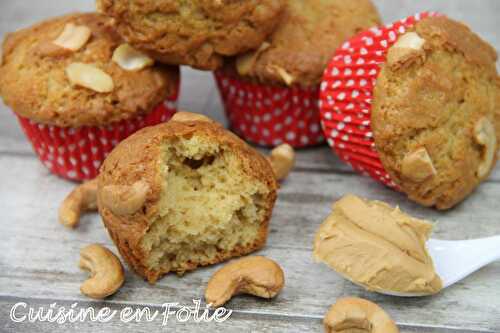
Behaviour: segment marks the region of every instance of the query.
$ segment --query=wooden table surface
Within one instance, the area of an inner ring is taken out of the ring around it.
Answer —
[[[88,276],[77,267],[80,248],[90,243],[101,243],[115,250],[97,214],[85,215],[79,228],[73,231],[65,229],[57,223],[57,208],[64,196],[73,188],[73,184],[51,175],[37,160],[9,110],[0,106],[0,207],[2,228],[0,234],[0,332],[63,332],[77,329],[81,332],[122,332],[126,331],[149,332],[163,329],[182,332],[214,331],[225,332],[322,332],[321,320],[329,306],[340,296],[360,296],[376,302],[386,309],[397,322],[402,332],[500,332],[500,262],[496,262],[436,296],[421,298],[396,298],[369,293],[338,276],[326,266],[314,263],[312,259],[312,243],[315,231],[329,212],[332,202],[349,192],[373,199],[383,200],[417,216],[435,221],[435,238],[450,239],[469,239],[500,234],[500,168],[463,204],[445,213],[419,207],[398,194],[354,173],[335,158],[326,147],[299,151],[297,166],[280,191],[272,222],[267,247],[258,253],[278,260],[286,273],[286,288],[275,300],[266,301],[244,296],[233,299],[227,306],[235,312],[225,323],[200,324],[170,321],[165,329],[159,321],[135,323],[124,323],[117,319],[107,323],[83,323],[59,325],[54,323],[14,323],[8,318],[12,304],[23,302],[32,307],[48,307],[53,303],[68,307],[76,301],[79,307],[93,306],[96,310],[106,306],[119,310],[127,306],[149,306],[157,310],[162,303],[175,302],[190,306],[193,300],[202,298],[205,285],[217,266],[197,270],[182,277],[169,275],[152,287],[127,269],[125,285],[118,293],[104,302],[90,301],[79,293],[79,286]],[[427,9],[439,10],[466,22],[499,49],[500,36],[497,32],[500,0],[473,0],[378,0],[377,4],[386,22]],[[48,17],[76,10],[92,10],[92,1],[28,0],[0,1],[0,35]],[[211,74],[183,69],[181,108],[207,114],[224,122],[221,104]]]

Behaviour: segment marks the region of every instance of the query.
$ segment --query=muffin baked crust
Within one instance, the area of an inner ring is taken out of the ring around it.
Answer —
[[[500,89],[495,63],[497,58],[496,51],[464,25],[444,17],[434,17],[420,21],[410,33],[416,34],[423,44],[421,49],[389,50],[388,62],[384,66],[377,80],[372,113],[372,127],[377,150],[384,166],[392,178],[411,199],[426,206],[434,206],[439,209],[448,209],[460,202],[476,188],[489,174],[495,165],[498,146],[498,120],[495,126],[495,118],[498,114]]]
[[[277,185],[269,162],[259,153],[217,123],[200,119],[174,121],[141,130],[124,141],[110,154],[103,164],[99,178],[98,206],[105,225],[121,254],[135,271],[152,283],[168,272],[183,273],[201,266],[217,263],[233,257],[247,254],[263,247],[267,238],[268,224],[276,198]],[[108,186],[129,186],[139,181],[145,182],[149,189],[144,205],[135,214],[117,215],[103,203],[103,191]],[[246,192],[245,187],[240,188],[234,193],[234,184],[255,184],[258,192]],[[216,183],[210,181],[209,176],[221,166]],[[256,217],[252,223],[244,223],[246,214]],[[245,205],[251,206],[257,201],[256,216]],[[231,216],[219,213],[232,206]],[[241,239],[226,244],[233,236]],[[189,158],[185,157],[189,150],[194,152]],[[182,155],[181,164],[174,162]],[[212,147],[205,152],[201,147]],[[218,195],[214,202],[209,198]]]
[[[166,0],[97,0],[98,10],[116,19],[119,33],[130,43],[137,48],[147,52],[156,59],[166,63],[188,65],[201,69],[213,70],[221,66],[223,61],[223,56],[230,56],[257,48],[272,31],[277,23],[284,7],[285,0],[204,0],[188,1]]]
[[[158,66],[148,67],[138,71],[126,71],[111,60],[115,49],[123,43],[114,29],[112,20],[101,15],[93,13],[82,14],[78,13],[52,19],[8,35],[3,44],[3,59],[0,69],[0,92],[5,102],[15,112],[36,122],[66,127],[73,127],[102,125],[148,113],[176,91],[179,77],[178,67]],[[66,72],[67,67],[75,62],[93,65],[110,76],[114,84],[114,89],[108,93],[99,93],[90,89],[72,85]],[[67,24],[89,27],[92,35],[82,48],[75,52],[58,47],[52,43],[60,36]]]
[[[266,84],[275,84],[286,85],[299,84],[305,86],[312,86],[320,83],[324,70],[336,49],[348,38],[366,29],[381,24],[380,17],[373,3],[369,0],[288,0],[283,18],[276,29],[259,50],[239,57],[236,62],[239,74]]]

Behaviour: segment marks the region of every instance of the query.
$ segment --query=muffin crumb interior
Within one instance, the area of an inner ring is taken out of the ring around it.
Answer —
[[[175,271],[181,274],[188,269],[189,264],[200,264],[211,261],[236,249],[248,247],[259,240],[259,230],[266,213],[265,199],[269,191],[265,184],[250,177],[242,172],[241,161],[235,153],[224,147],[197,136],[188,138],[178,138],[166,140],[163,144],[160,171],[162,179],[162,190],[157,217],[152,220],[146,233],[141,242],[141,246],[148,255],[147,264],[149,269],[162,272]]]

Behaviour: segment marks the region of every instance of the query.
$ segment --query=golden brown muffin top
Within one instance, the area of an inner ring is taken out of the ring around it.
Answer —
[[[376,9],[370,0],[288,0],[284,16],[276,30],[261,47],[258,51],[238,57],[236,63],[239,74],[257,80],[266,84],[284,84],[288,85],[299,84],[303,86],[312,86],[320,83],[323,72],[335,51],[345,40],[362,31],[373,26],[380,24],[380,18]]]
[[[188,65],[201,69],[215,69],[222,65],[222,56],[232,56],[252,49],[256,49],[273,30],[284,7],[285,0],[205,0],[189,1],[167,0],[98,0],[97,4],[99,11],[115,18],[118,25],[118,31],[128,42],[159,60],[166,63]]]
[[[486,178],[495,165],[499,128],[495,118],[498,114],[500,89],[495,63],[497,58],[495,50],[464,25],[444,17],[425,19],[416,25],[413,30],[402,36],[389,51],[388,60],[377,80],[372,116],[372,124],[376,146],[383,164],[393,179],[410,198],[424,205],[447,209],[462,201],[482,181]]]
[[[178,69],[173,67],[159,66],[150,66],[140,70],[133,71],[125,70],[112,60],[114,52],[123,42],[114,30],[112,20],[95,13],[73,14],[49,20],[28,28],[9,34],[3,43],[3,61],[0,68],[0,92],[6,104],[18,114],[38,122],[67,127],[103,125],[149,112],[175,91],[178,83]],[[56,41],[79,40],[74,36],[81,36],[81,31],[75,33],[75,28],[85,31],[90,30],[90,37],[82,39],[78,50],[70,49],[56,45]],[[75,83],[71,75],[80,76],[80,79],[94,81],[97,74],[101,84],[98,91]],[[72,38],[64,38],[64,30],[72,31]],[[68,72],[68,68],[72,68],[73,72]]]

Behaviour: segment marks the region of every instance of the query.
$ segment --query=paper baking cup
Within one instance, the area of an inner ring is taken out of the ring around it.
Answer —
[[[149,126],[155,125],[169,120],[177,110],[177,92],[148,114],[131,119],[124,120],[101,127],[86,126],[77,128],[67,128],[38,123],[23,117],[17,116],[23,130],[31,142],[34,150],[43,164],[53,173],[64,178],[75,181],[81,181],[93,179],[97,176],[102,162],[118,143],[140,129]]]
[[[322,127],[328,143],[341,159],[352,166],[357,172],[370,176],[376,180],[394,189],[399,189],[384,168],[377,152],[371,126],[371,115],[373,91],[382,66],[386,61],[387,53],[390,47],[395,44],[399,36],[403,34],[421,20],[428,17],[440,15],[433,12],[424,12],[404,19],[384,27],[376,27],[363,32],[343,44],[336,52],[331,62],[325,71],[323,81],[320,88],[320,110]]]
[[[262,146],[276,146],[286,142],[294,147],[299,148],[316,145],[324,142],[324,137],[320,127],[320,120],[318,104],[319,100],[319,87],[313,88],[266,86],[248,82],[231,75],[218,71],[215,76],[232,130],[244,139]]]

